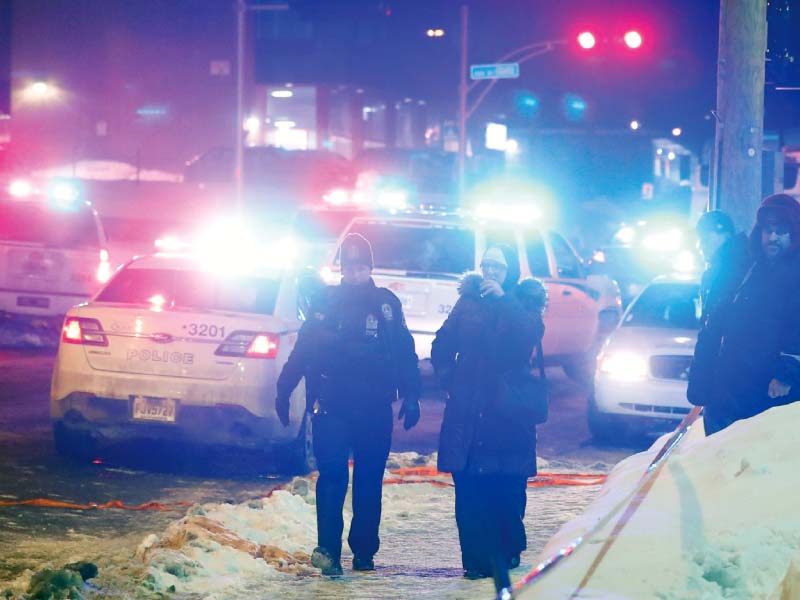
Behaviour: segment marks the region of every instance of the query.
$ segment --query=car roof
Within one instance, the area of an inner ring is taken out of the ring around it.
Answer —
[[[152,254],[137,256],[130,260],[123,268],[128,269],[153,269],[183,271],[201,271],[206,270],[207,260],[200,255],[189,252],[158,252]],[[265,268],[260,268],[246,274],[253,276],[272,278],[280,277],[285,273],[286,269],[275,268],[271,269]]]
[[[548,229],[535,223],[515,223],[499,220],[495,221],[476,218],[470,215],[450,212],[405,212],[401,213],[371,214],[356,215],[350,223],[389,223],[413,226],[435,225],[459,227],[467,229],[484,229],[492,227],[506,227],[525,230],[534,229],[539,231]]]

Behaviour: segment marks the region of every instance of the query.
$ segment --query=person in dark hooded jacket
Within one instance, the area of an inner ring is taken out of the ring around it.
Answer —
[[[728,214],[720,210],[711,210],[701,215],[695,227],[700,247],[707,264],[701,280],[700,295],[702,309],[701,328],[698,334],[693,360],[689,373],[687,392],[687,399],[694,405],[704,406],[704,423],[707,436],[719,429],[717,413],[717,408],[713,402],[713,368],[703,361],[714,361],[721,341],[721,332],[714,326],[717,320],[711,318],[720,307],[731,300],[752,263],[747,236],[742,232],[737,233],[733,222]]]
[[[505,417],[501,405],[503,399],[501,379],[506,372],[529,367],[532,353],[544,334],[542,315],[546,301],[545,287],[535,279],[518,283],[520,271],[517,255],[509,246],[495,245],[486,250],[481,263],[482,274],[466,274],[459,289],[460,298],[433,340],[431,358],[436,374],[448,394],[440,435],[438,459],[438,470],[452,473],[455,486],[455,510],[465,578],[489,577],[519,565],[519,555],[527,547],[523,521],[527,478],[536,474],[536,425]]]
[[[719,331],[720,342],[714,353],[714,361],[705,361],[713,371],[712,405],[715,413],[717,431],[739,420],[752,417],[768,409],[800,399],[800,204],[788,194],[776,194],[766,198],[758,210],[756,223],[750,236],[751,252],[755,261],[731,301],[721,306],[709,319],[709,325]]]

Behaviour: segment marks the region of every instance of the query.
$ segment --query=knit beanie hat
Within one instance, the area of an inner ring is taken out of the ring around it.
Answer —
[[[344,267],[355,265],[363,265],[373,269],[373,257],[372,248],[368,240],[358,233],[351,233],[346,236],[341,246],[341,266]]]

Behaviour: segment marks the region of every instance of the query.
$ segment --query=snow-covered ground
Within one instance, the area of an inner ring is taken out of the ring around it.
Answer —
[[[751,599],[788,600],[800,597],[800,527],[797,425],[800,421],[800,403],[795,403],[738,423],[706,439],[699,421],[674,452],[645,499],[579,594],[572,596],[616,522],[616,518],[544,578],[521,594],[521,598],[583,598],[625,600]],[[590,529],[632,491],[663,441],[663,437],[648,451],[630,457],[618,464],[587,513],[565,525],[546,547],[540,559],[547,557]]]
[[[290,597],[295,598],[368,599],[493,597],[493,582],[463,580],[457,533],[453,516],[454,498],[449,476],[399,476],[391,470],[434,463],[434,457],[393,453],[387,466],[381,533],[381,550],[376,556],[377,572],[356,575],[350,568],[351,557],[345,541],[343,548],[344,577],[337,579],[322,578],[308,563],[316,541],[314,478],[296,478],[290,485],[265,497],[238,504],[214,503],[193,506],[185,517],[141,540],[134,556],[124,551],[124,543],[108,548],[114,555],[97,562],[101,572],[93,582],[100,590],[84,590],[88,597],[153,598],[165,593],[171,598],[237,599]],[[529,489],[526,523],[530,547],[522,557],[522,566],[513,573],[518,577],[528,570],[550,536],[567,520],[579,516],[599,490],[599,486],[580,487],[558,486]],[[586,472],[580,465],[550,464],[540,460],[540,469],[561,472]],[[9,586],[18,593],[24,591],[33,573],[27,571]],[[93,555],[77,540],[72,540],[76,559]],[[588,471],[607,472],[607,465],[598,464]],[[349,495],[346,501],[346,540],[350,501]],[[409,484],[387,483],[400,477]]]
[[[522,591],[521,598],[582,598],[626,600],[745,599],[786,600],[800,597],[800,516],[795,495],[800,488],[800,472],[796,467],[796,423],[800,421],[800,402],[739,423],[707,439],[699,421],[669,459],[647,496],[588,581],[580,585],[617,519],[612,520],[542,580]],[[291,597],[324,599],[453,598],[494,598],[492,581],[465,581],[461,576],[458,540],[453,515],[453,490],[448,476],[397,475],[396,468],[433,464],[434,457],[393,453],[385,476],[381,550],[376,557],[376,573],[353,574],[346,542],[343,555],[344,578],[322,578],[308,563],[315,541],[314,478],[298,478],[270,495],[239,504],[212,503],[193,506],[184,517],[138,542],[136,553],[121,553],[100,565],[96,591],[85,590],[87,597],[149,598],[154,597],[222,599]],[[591,528],[629,496],[666,437],[652,447],[617,464],[604,487],[529,487],[526,525],[530,545],[512,579],[519,579],[533,566]],[[540,469],[559,472],[584,471],[578,465],[541,464]],[[23,590],[32,573],[24,573],[11,586],[16,591]],[[601,473],[605,466],[597,464],[591,469]],[[388,482],[404,478],[403,485]]]

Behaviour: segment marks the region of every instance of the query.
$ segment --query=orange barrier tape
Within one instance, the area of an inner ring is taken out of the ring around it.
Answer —
[[[535,478],[528,482],[528,487],[542,487],[560,485],[586,486],[603,484],[606,480],[606,474],[568,473],[563,473],[539,472]],[[389,472],[393,474],[403,476],[434,477],[448,475],[438,471],[434,466],[423,466],[421,467],[413,467],[393,469]],[[397,481],[391,480],[392,483],[400,483],[404,480]]]
[[[394,479],[387,479],[383,480],[383,484],[428,484],[432,485],[436,487],[453,487],[454,484],[445,481],[434,479],[424,479],[410,480],[399,478]]]
[[[125,504],[117,500],[107,502],[102,504],[92,503],[84,504],[55,500],[44,498],[36,498],[27,500],[13,501],[0,501],[0,507],[7,506],[30,506],[84,510],[108,509],[113,508],[138,511],[144,510],[167,511],[172,511],[183,510],[193,504],[186,502],[178,502],[170,504],[163,504],[156,502],[149,502],[133,506]]]

